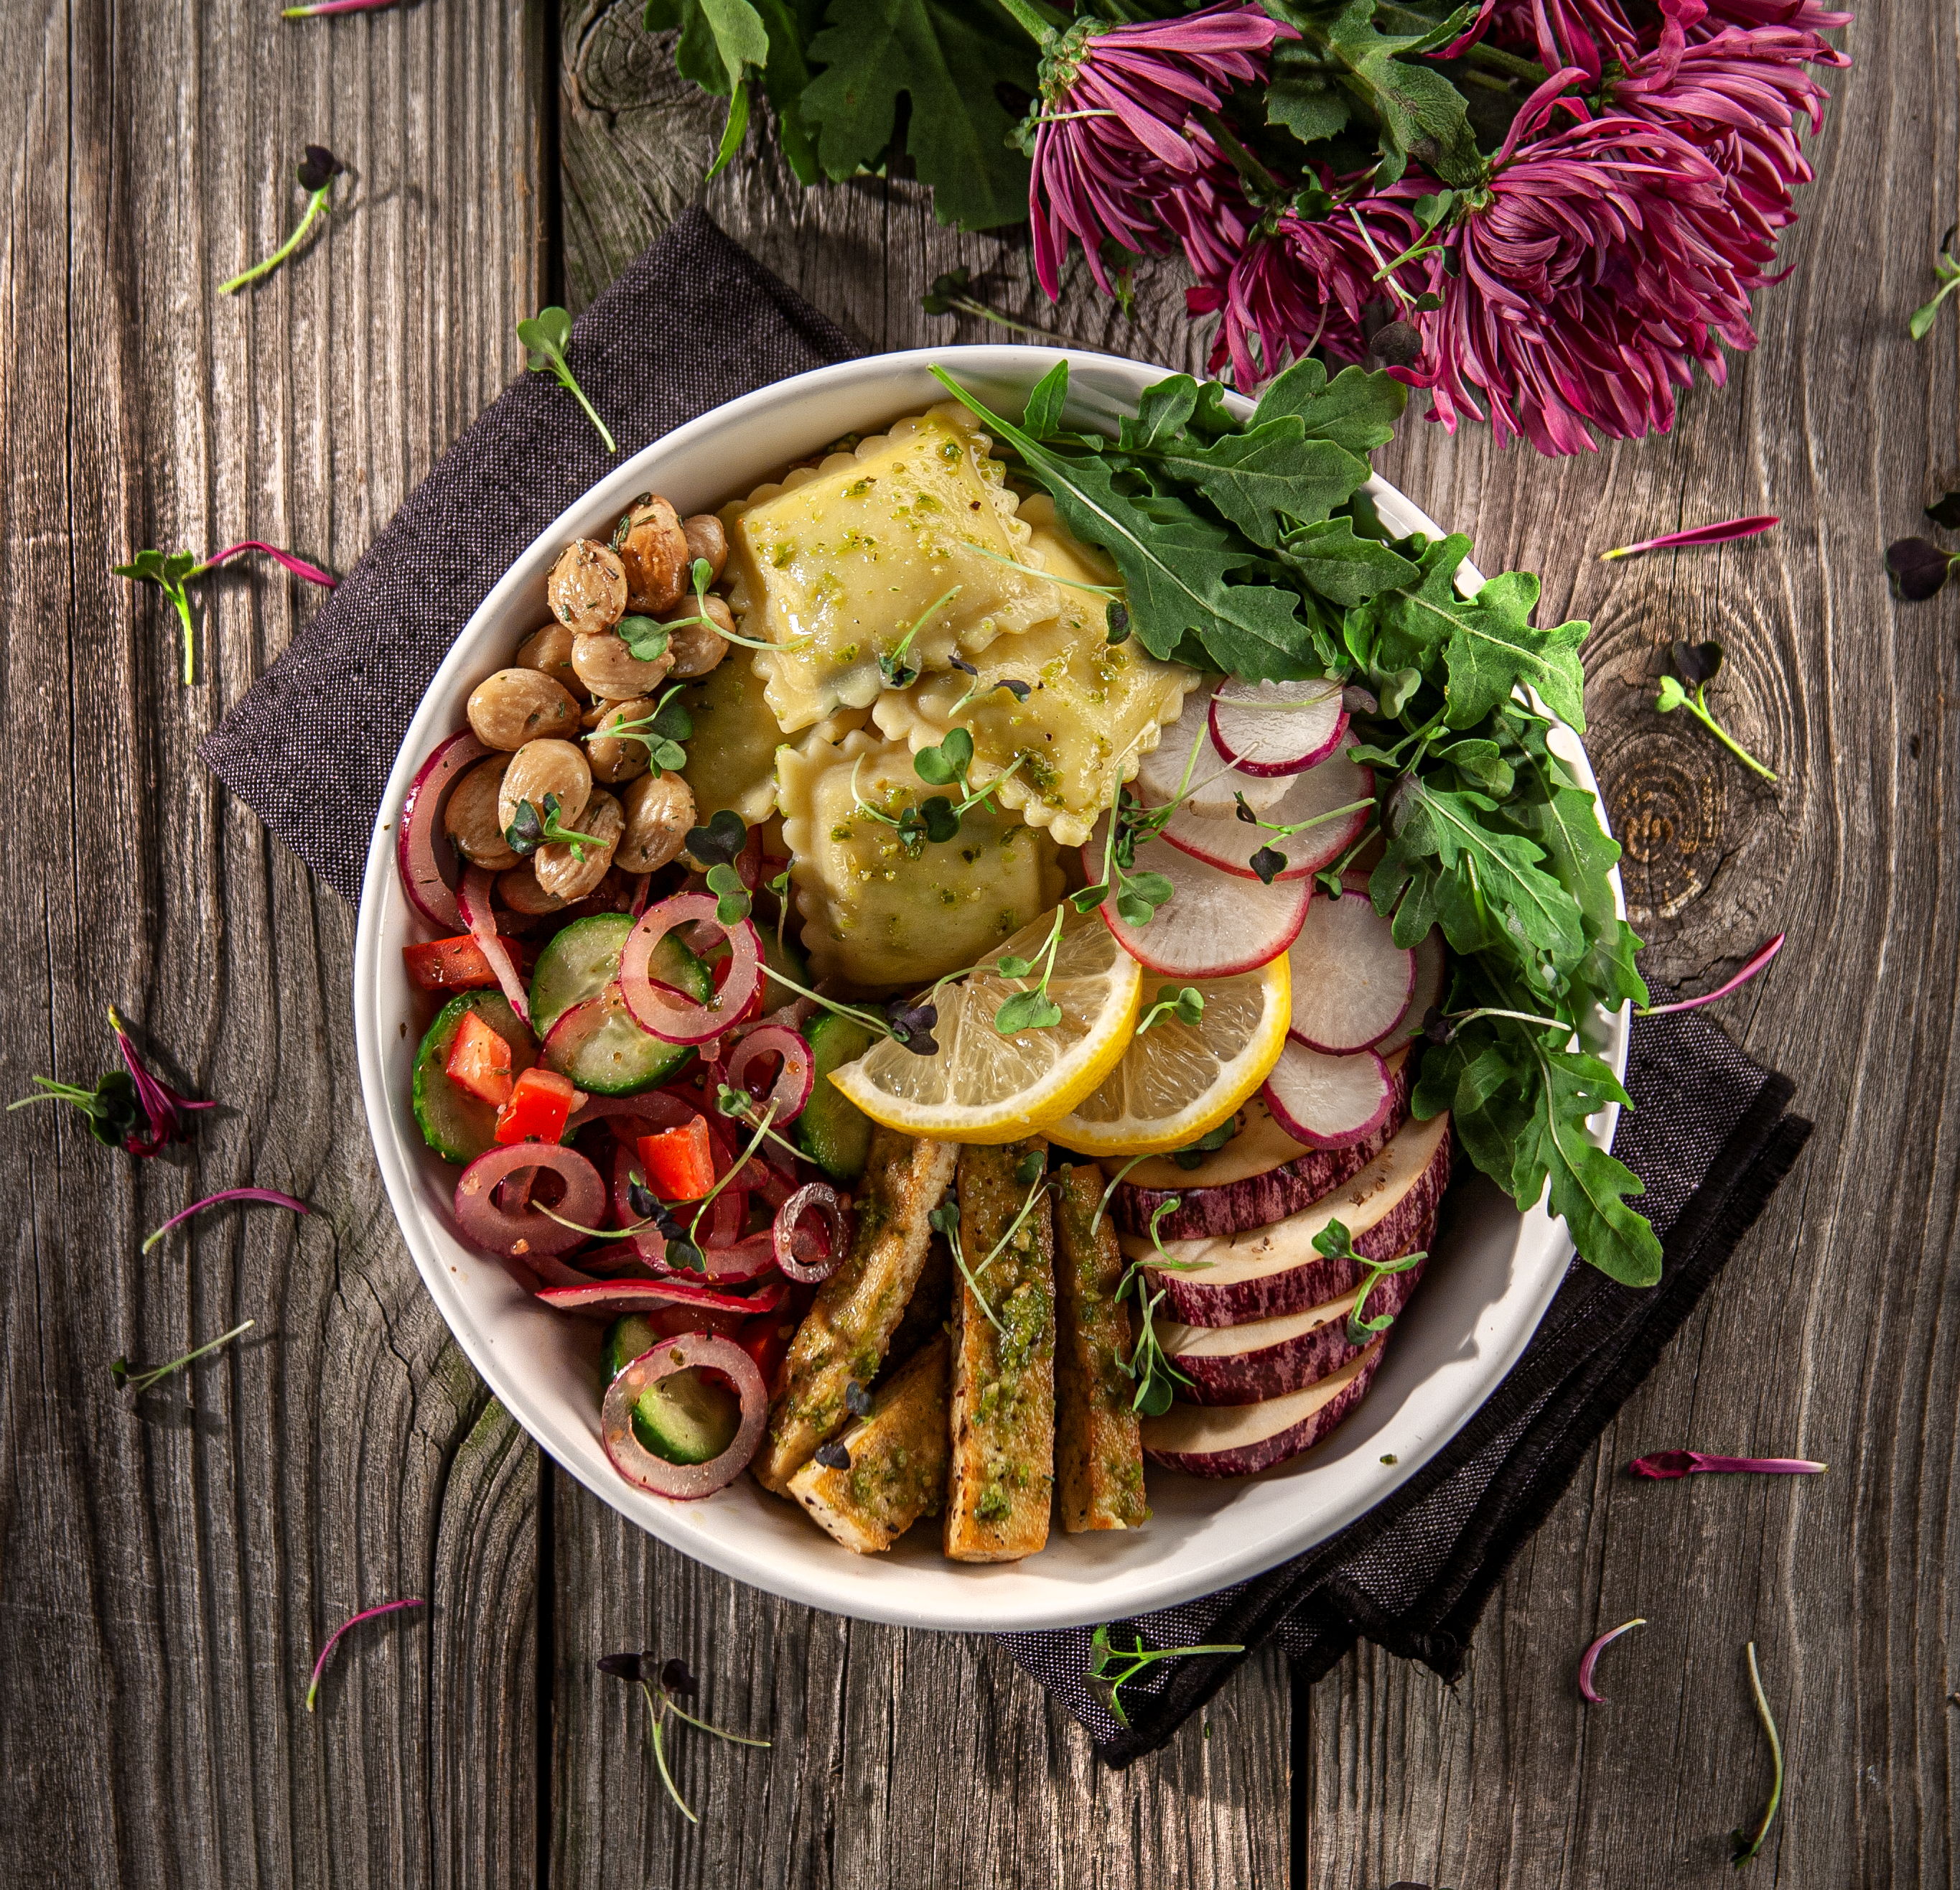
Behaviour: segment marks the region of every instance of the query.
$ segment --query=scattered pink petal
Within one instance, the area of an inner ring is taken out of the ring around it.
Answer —
[[[378,1605],[354,1615],[330,1636],[321,1650],[312,1672],[305,1699],[306,1710],[310,1713],[315,1710],[317,1695],[322,1675],[337,1643],[350,1630],[366,1620],[402,1609],[424,1605],[420,1598],[409,1598]]]
[[[1634,1460],[1626,1466],[1628,1475],[1651,1479],[1671,1479],[1699,1473],[1760,1473],[1803,1475],[1822,1473],[1828,1468],[1825,1463],[1800,1459],[1713,1456],[1693,1451],[1672,1451],[1657,1453]]]
[[[210,569],[246,551],[257,551],[271,557],[291,573],[309,581],[328,588],[336,588],[339,581],[332,574],[285,550],[261,541],[242,541],[213,555],[201,568]]]
[[[1635,1618],[1599,1636],[1587,1647],[1581,1657],[1577,1677],[1579,1690],[1587,1703],[1597,1704],[1607,1703],[1595,1688],[1593,1680],[1597,1662],[1603,1649],[1634,1628],[1646,1624],[1645,1618]]]
[[[190,1204],[169,1219],[145,1239],[142,1250],[147,1252],[179,1223],[211,1207],[233,1201],[252,1201],[283,1207],[304,1217],[313,1211],[307,1203],[278,1191],[256,1187],[240,1187],[220,1191]]]
[[[108,1014],[123,1056],[148,1121],[146,1133],[132,1133],[124,1141],[128,1152],[142,1157],[154,1157],[168,1144],[188,1140],[192,1126],[183,1120],[181,1112],[206,1110],[217,1106],[214,1102],[185,1098],[146,1068],[114,1006],[110,1006]]]
[[[315,0],[315,3],[284,8],[282,17],[289,20],[383,9],[399,4],[399,0]]]
[[[1783,947],[1787,934],[1778,933],[1761,947],[1731,979],[1713,991],[1662,1005],[1650,1007],[1639,1014],[1653,1016],[1692,1010],[1710,1004],[1729,994],[1755,977],[1770,963]]]
[[[1758,515],[1665,534],[1600,553],[1601,562],[1615,560],[1659,549],[1721,544],[1761,534],[1780,523],[1778,516]]]

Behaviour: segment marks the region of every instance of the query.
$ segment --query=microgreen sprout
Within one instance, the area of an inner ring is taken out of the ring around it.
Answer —
[[[1088,913],[1106,901],[1114,887],[1117,910],[1125,922],[1137,928],[1149,924],[1157,909],[1173,897],[1176,887],[1166,875],[1134,870],[1138,845],[1153,836],[1167,820],[1172,808],[1145,808],[1126,788],[1119,788],[1115,812],[1107,826],[1102,880],[1071,896],[1077,912]]]
[[[1773,1768],[1772,1785],[1762,1817],[1753,1834],[1739,1828],[1733,1834],[1732,1864],[1738,1868],[1753,1860],[1760,1852],[1779,1809],[1784,1783],[1784,1759],[1780,1738],[1762,1685],[1755,1642],[1751,1641],[1745,1648],[1753,1701],[1770,1745]]]
[[[1447,1015],[1433,1005],[1424,1014],[1422,1029],[1427,1040],[1443,1045],[1452,1042],[1466,1024],[1487,1017],[1503,1019],[1559,1031],[1562,1040],[1568,1041],[1577,1035],[1575,1027],[1564,1020],[1496,1007],[1482,1007]]]
[[[746,1091],[723,1082],[717,1086],[717,1110],[723,1116],[740,1121],[750,1126],[765,1129],[767,1138],[794,1156],[801,1158],[803,1152],[775,1129],[758,1120],[758,1112],[763,1107],[759,1099]]]
[[[1112,1645],[1109,1625],[1098,1625],[1092,1636],[1093,1653],[1087,1677],[1090,1686],[1120,1725],[1128,1729],[1131,1723],[1118,1690],[1146,1668],[1159,1662],[1195,1656],[1240,1653],[1245,1651],[1242,1643],[1222,1643],[1187,1646],[1162,1650],[1146,1650],[1140,1632],[1133,1631],[1135,1645],[1128,1650]]]
[[[946,787],[957,784],[961,797],[956,803],[942,800],[953,823],[952,831],[931,837],[950,839],[957,831],[959,821],[974,807],[991,803],[991,795],[1021,767],[1024,758],[1017,757],[1014,762],[982,788],[975,788],[969,777],[975,751],[971,732],[963,726],[951,727],[938,743],[921,749],[913,758],[914,772],[928,785]],[[934,805],[930,798],[921,811]]]
[[[1723,544],[1761,534],[1780,522],[1775,515],[1757,515],[1662,534],[1630,545],[1614,548],[1599,554],[1601,562],[1612,562],[1661,549],[1692,548]]]
[[[668,652],[673,626],[644,615],[629,614],[622,617],[614,628],[632,657],[640,661],[655,661]]]
[[[409,1598],[383,1603],[356,1613],[336,1630],[323,1647],[313,1669],[304,1702],[307,1712],[315,1711],[320,1682],[329,1660],[340,1640],[352,1628],[368,1620],[407,1608],[425,1605],[420,1598]]]
[[[706,595],[714,577],[712,566],[705,558],[695,558],[689,567],[690,583],[695,605],[695,614],[683,617],[670,616],[658,621],[643,618],[622,619],[620,628],[623,638],[627,622],[652,626],[663,632],[691,626],[705,627],[725,642],[760,651],[795,651],[812,641],[813,632],[781,643],[748,638],[727,628],[706,612]],[[667,642],[663,636],[655,648],[649,632],[643,629],[635,633],[644,638],[648,653],[642,660],[651,660],[665,651]],[[641,657],[641,649],[635,647],[633,654]]]
[[[684,686],[677,684],[670,688],[659,699],[653,710],[644,715],[628,719],[618,708],[611,709],[597,727],[582,737],[587,742],[605,740],[638,740],[647,749],[650,765],[657,774],[677,772],[686,765],[688,754],[683,745],[694,733],[692,714],[673,699]]]
[[[1113,600],[1121,600],[1124,594],[1121,586],[1106,586],[1070,578],[1018,562],[990,547],[971,540],[963,542],[963,547],[1027,577]],[[1112,609],[1123,609],[1125,626],[1128,623],[1128,611],[1120,602],[1112,601]],[[1112,636],[1112,641],[1122,640]]]
[[[310,195],[301,220],[291,235],[270,256],[220,285],[218,294],[228,296],[276,270],[303,246],[318,218],[329,211],[328,199],[334,178],[344,173],[346,167],[324,146],[308,145],[295,171],[297,180]]]
[[[574,1222],[541,1203],[533,1203],[536,1210],[557,1223],[587,1236],[604,1240],[626,1239],[648,1226],[660,1233],[665,1243],[663,1257],[666,1264],[679,1270],[705,1273],[707,1265],[704,1253],[668,1206],[648,1186],[641,1172],[635,1169],[628,1172],[627,1192],[628,1208],[638,1218],[630,1226],[613,1230],[598,1229]]]
[[[1385,1260],[1376,1259],[1356,1251],[1347,1226],[1338,1220],[1332,1220],[1312,1240],[1316,1250],[1328,1258],[1348,1260],[1365,1268],[1361,1287],[1348,1317],[1346,1336],[1351,1346],[1366,1346],[1370,1336],[1386,1330],[1395,1322],[1395,1313],[1385,1313],[1372,1319],[1364,1317],[1367,1303],[1376,1286],[1383,1277],[1411,1270],[1427,1259],[1427,1249]]]
[[[508,845],[520,855],[529,856],[548,843],[569,845],[574,859],[582,864],[585,858],[584,847],[604,845],[597,837],[562,826],[558,819],[562,805],[556,793],[548,792],[543,796],[542,811],[528,799],[520,800],[504,836]]]
[[[1262,819],[1247,802],[1242,792],[1236,792],[1236,819],[1278,839],[1287,838],[1375,805],[1372,799],[1357,800],[1293,823],[1271,822]],[[1270,886],[1290,863],[1287,854],[1267,842],[1249,857],[1249,865],[1262,883]]]
[[[861,756],[852,769],[851,784],[855,814],[894,829],[908,854],[915,858],[926,842],[943,842],[957,837],[960,819],[947,796],[931,796],[921,803],[907,803],[896,816],[865,800],[858,778],[864,758]]]
[[[753,904],[748,887],[734,861],[748,845],[749,835],[746,825],[732,810],[718,810],[706,825],[690,829],[683,843],[687,854],[703,867],[705,886],[717,896],[717,920],[724,926],[732,926],[749,918]]]
[[[1033,686],[1022,679],[1004,676],[984,686],[977,680],[959,698],[947,712],[949,718],[958,716],[972,702],[1001,691],[1007,692],[1018,705],[1025,703],[1031,695]],[[973,666],[957,661],[955,666],[977,677],[977,670]]]
[[[1190,1385],[1192,1380],[1174,1367],[1163,1351],[1155,1327],[1155,1313],[1166,1294],[1163,1288],[1152,1294],[1144,1259],[1132,1260],[1119,1282],[1114,1297],[1119,1302],[1127,1296],[1134,1299],[1137,1310],[1136,1335],[1130,1357],[1120,1363],[1137,1386],[1132,1408],[1143,1415],[1157,1417],[1169,1409],[1177,1384]],[[1172,1258],[1163,1246],[1160,1230],[1163,1219],[1181,1205],[1181,1197],[1172,1195],[1160,1202],[1152,1213],[1147,1231],[1153,1258],[1147,1264],[1183,1272],[1211,1265],[1208,1261],[1180,1262]]]
[[[1915,342],[1923,339],[1931,328],[1941,305],[1960,284],[1960,260],[1955,259],[1951,247],[1958,225],[1949,228],[1942,238],[1934,264],[1936,279],[1939,286],[1932,299],[1914,310],[1909,320],[1909,334]]]
[[[1697,996],[1662,1004],[1635,1007],[1635,1015],[1645,1016],[1663,1015],[1699,1008],[1712,1004],[1728,995],[1754,978],[1774,959],[1785,943],[1785,934],[1779,932],[1757,950],[1735,975],[1716,989]]]
[[[650,1744],[663,1784],[676,1808],[692,1822],[700,1822],[677,1788],[667,1762],[662,1723],[669,1713],[682,1721],[727,1742],[758,1748],[768,1748],[772,1742],[737,1735],[695,1717],[679,1704],[682,1698],[692,1698],[698,1691],[697,1682],[684,1661],[673,1658],[656,1666],[657,1655],[651,1650],[601,1656],[595,1663],[601,1672],[639,1686],[650,1710]]]
[[[698,1252],[698,1232],[702,1222],[711,1204],[758,1150],[769,1133],[778,1106],[772,1099],[755,1125],[753,1134],[743,1151],[699,1201],[688,1230],[688,1238]],[[743,1097],[744,1093],[724,1085],[721,1089],[724,1097]]]
[[[941,1204],[928,1214],[928,1224],[944,1239],[958,1271],[986,1319],[1004,1337],[1004,1327],[979,1285],[975,1271],[969,1268],[964,1252],[960,1230],[960,1208],[956,1195],[950,1192]]]
[[[1062,1021],[1063,1010],[1048,992],[1061,934],[1064,913],[1059,906],[1055,911],[1048,937],[1036,959],[1030,960],[1011,954],[1002,956],[995,964],[1000,975],[1017,979],[1040,974],[1034,988],[1011,994],[998,1007],[993,1020],[994,1029],[1004,1037],[1023,1030],[1050,1028]]]
[[[914,622],[892,651],[879,652],[877,660],[880,673],[887,688],[899,689],[908,688],[918,679],[921,669],[906,660],[906,652],[925,624],[964,588],[956,583],[928,606]]]
[[[1201,1023],[1204,1005],[1204,996],[1195,987],[1187,985],[1175,991],[1168,987],[1160,988],[1156,1001],[1137,1024],[1134,1035],[1141,1036],[1167,1017],[1194,1029]]]
[[[1927,601],[1943,589],[1960,558],[1924,539],[1910,536],[1895,542],[1886,550],[1885,565],[1895,595],[1904,601]]]
[[[313,1211],[307,1203],[278,1191],[253,1185],[221,1190],[200,1199],[172,1216],[148,1236],[142,1243],[142,1251],[147,1253],[179,1224],[209,1208],[236,1201],[252,1202],[282,1207],[304,1217]]]
[[[1172,1152],[1170,1159],[1180,1168],[1190,1172],[1202,1166],[1205,1157],[1224,1147],[1238,1131],[1238,1121],[1236,1115],[1227,1118],[1192,1143]]]
[[[126,1357],[119,1357],[112,1361],[109,1368],[113,1381],[118,1391],[129,1389],[140,1394],[192,1361],[224,1346],[253,1326],[256,1321],[248,1319],[229,1331],[160,1367],[142,1373],[132,1370]]]
[[[1106,1184],[1090,1224],[1089,1234],[1092,1239],[1119,1185],[1134,1169],[1152,1157],[1147,1153],[1136,1155],[1126,1160]]]
[[[980,319],[1005,329],[1060,346],[1099,352],[1094,345],[1011,318],[991,306],[975,293],[970,267],[965,266],[937,276],[919,302],[923,313],[935,316],[963,313]]]
[[[184,657],[183,682],[189,686],[195,679],[195,632],[187,587],[190,582],[247,551],[257,551],[269,555],[291,574],[326,588],[336,588],[338,581],[329,573],[289,552],[260,541],[240,541],[200,562],[189,552],[163,552],[151,548],[138,552],[129,562],[110,567],[113,574],[157,584],[177,613],[183,626]]]
[[[764,961],[761,968],[764,976],[839,1017],[850,1020],[877,1035],[886,1036],[917,1055],[936,1055],[940,1047],[931,1033],[938,1021],[936,1005],[914,1002],[899,996],[888,999],[878,1011],[847,1004],[807,987]]]
[[[1685,708],[1739,760],[1767,782],[1777,783],[1778,775],[1753,756],[1723,729],[1706,705],[1706,689],[1723,666],[1723,651],[1720,644],[1709,641],[1694,644],[1678,641],[1669,647],[1675,673],[1661,676],[1655,708],[1663,714]]]
[[[119,1147],[141,1158],[153,1157],[168,1144],[189,1140],[194,1128],[185,1115],[216,1107],[215,1102],[186,1099],[145,1066],[122,1019],[112,1005],[107,1013],[126,1068],[104,1074],[90,1090],[36,1075],[38,1093],[7,1105],[9,1111],[48,1100],[65,1102],[79,1109],[88,1122],[91,1134],[106,1146]]]
[[[613,436],[593,406],[568,364],[565,352],[571,336],[572,321],[568,310],[555,304],[542,309],[536,317],[519,321],[517,326],[517,337],[528,351],[526,366],[530,372],[551,374],[564,389],[571,393],[600,434],[609,453],[616,453],[619,450]]]
[[[1783,1475],[1812,1475],[1825,1473],[1828,1465],[1811,1460],[1760,1457],[1723,1456],[1684,1449],[1655,1453],[1628,1462],[1626,1474],[1637,1478],[1664,1480],[1704,1473],[1745,1473]]]

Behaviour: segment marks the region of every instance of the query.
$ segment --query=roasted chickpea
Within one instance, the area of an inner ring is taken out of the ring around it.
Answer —
[[[579,706],[565,688],[534,667],[514,667],[500,670],[479,685],[469,699],[466,714],[473,733],[489,747],[514,752],[535,738],[566,737],[578,729]]]
[[[625,829],[613,855],[614,861],[625,873],[652,873],[679,855],[687,831],[695,824],[695,806],[691,788],[678,774],[648,775],[633,781],[625,790]]]
[[[663,621],[708,618],[716,628],[696,621],[679,622],[672,632],[668,650],[672,664],[670,673],[676,678],[692,679],[703,676],[718,667],[731,646],[716,629],[733,635],[737,631],[733,614],[727,603],[718,596],[708,595],[698,599],[691,595]]]
[[[724,568],[728,551],[726,531],[721,520],[713,513],[692,516],[683,522],[682,528],[690,560],[705,559],[711,569],[711,583],[718,581]]]
[[[512,912],[533,918],[561,910],[568,901],[544,889],[536,877],[533,856],[514,868],[499,874],[495,885],[498,899]]]
[[[573,843],[549,843],[539,848],[531,860],[538,883],[544,892],[568,903],[584,898],[597,887],[611,865],[624,826],[624,815],[619,800],[602,790],[593,790],[579,822],[580,830],[592,837],[575,849]]]
[[[664,679],[672,667],[671,651],[651,660],[638,659],[619,635],[609,632],[602,635],[579,636],[575,641],[571,660],[581,682],[591,695],[610,701],[630,700],[650,693]]]
[[[646,772],[651,765],[648,743],[632,735],[621,739],[609,739],[601,732],[584,743],[592,772],[597,780],[612,784],[625,783]],[[654,698],[644,697],[603,705],[588,721],[600,730],[652,716],[657,705]]]
[[[444,810],[444,828],[453,848],[469,863],[495,872],[516,866],[520,857],[508,844],[498,817],[501,784],[513,758],[501,753],[481,761],[466,772],[451,791]]]
[[[625,514],[624,537],[616,537],[626,578],[628,601],[634,611],[654,615],[672,607],[686,590],[690,556],[689,540],[673,507],[665,499],[648,493],[635,500]]]
[[[537,740],[526,744],[511,760],[501,784],[498,806],[499,829],[508,829],[515,819],[519,803],[527,800],[542,819],[546,795],[557,796],[558,825],[568,829],[577,828],[592,790],[590,766],[579,745],[567,740]]]
[[[578,539],[567,546],[552,567],[548,581],[548,601],[558,622],[577,635],[593,634],[610,628],[625,611],[628,598],[626,572],[619,554],[597,540]]]
[[[562,625],[552,622],[536,630],[521,644],[516,655],[517,667],[538,670],[570,691],[578,687],[571,660],[574,634]]]

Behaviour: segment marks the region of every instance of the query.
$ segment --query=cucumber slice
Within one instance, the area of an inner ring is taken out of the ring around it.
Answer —
[[[829,1072],[860,1058],[873,1044],[873,1033],[851,1020],[824,1011],[811,1021],[806,1034],[813,1054],[813,1087],[809,1100],[795,1125],[796,1138],[804,1154],[834,1180],[851,1182],[862,1175],[867,1162],[872,1125],[869,1118],[828,1080]]]
[[[582,1091],[607,1096],[636,1094],[669,1079],[687,1064],[694,1054],[692,1047],[670,1043],[643,1030],[631,1017],[616,990],[609,990],[574,1005],[560,1017],[544,1043],[541,1058],[547,1067],[568,1077]]]
[[[530,1010],[541,1039],[571,1006],[600,996],[617,975],[622,950],[635,921],[627,914],[604,913],[578,920],[565,927],[543,947],[534,969],[530,992]],[[655,950],[650,969],[654,977],[704,1002],[711,993],[711,977],[706,966],[670,931]]]
[[[757,924],[765,966],[794,979],[796,985],[809,989],[811,981],[808,963],[797,944],[786,936],[779,941],[775,928]],[[799,993],[790,988],[766,979],[762,1009],[770,1011],[794,1001]]]
[[[648,1386],[634,1408],[635,1432],[646,1448],[672,1463],[689,1465],[709,1462],[727,1451],[740,1426],[741,1412],[739,1398],[725,1384],[692,1368],[671,1373]]]
[[[412,1106],[427,1144],[447,1162],[465,1165],[493,1147],[496,1109],[460,1089],[447,1074],[446,1064],[463,1015],[473,1011],[511,1045],[513,1077],[532,1067],[537,1060],[536,1042],[500,992],[482,989],[462,992],[448,1001],[431,1024],[418,1052],[413,1077]]]
[[[658,1340],[651,1322],[641,1315],[627,1314],[616,1318],[606,1328],[602,1345],[602,1373],[608,1386],[625,1366],[650,1349]]]

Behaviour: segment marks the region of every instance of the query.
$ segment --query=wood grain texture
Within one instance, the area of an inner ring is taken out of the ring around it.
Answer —
[[[87,1082],[115,1059],[103,1008],[119,1004],[180,1081],[226,1104],[191,1149],[140,1168],[52,1106],[10,1116],[0,1188],[8,1239],[0,1303],[0,1797],[9,1883],[135,1885],[517,1882],[531,1873],[535,1456],[465,1366],[418,1285],[380,1191],[355,1083],[348,983],[352,921],[196,762],[193,744],[290,637],[311,600],[279,574],[238,569],[203,587],[198,685],[181,687],[170,612],[108,568],[143,544],[201,548],[262,536],[344,568],[514,365],[514,319],[536,301],[538,17],[482,0],[414,8],[350,29],[284,26],[273,9],[71,4],[16,6],[0,44],[9,196],[0,242],[0,527],[6,625],[0,693],[11,751],[33,771],[34,815],[10,823],[0,950],[16,972],[0,1035],[8,1096],[40,1071]],[[312,249],[253,294],[221,301],[215,285],[278,241],[300,208],[291,169],[307,142],[328,143],[355,167],[351,186]],[[141,1255],[142,1233],[203,1192],[253,1179],[311,1199],[308,1220],[263,1209],[216,1212]],[[112,1391],[109,1359],[162,1360],[249,1316],[259,1323],[237,1346],[132,1402]],[[314,1650],[356,1608],[407,1593],[431,1605],[363,1628],[342,1646],[314,1717],[300,1710]]]

